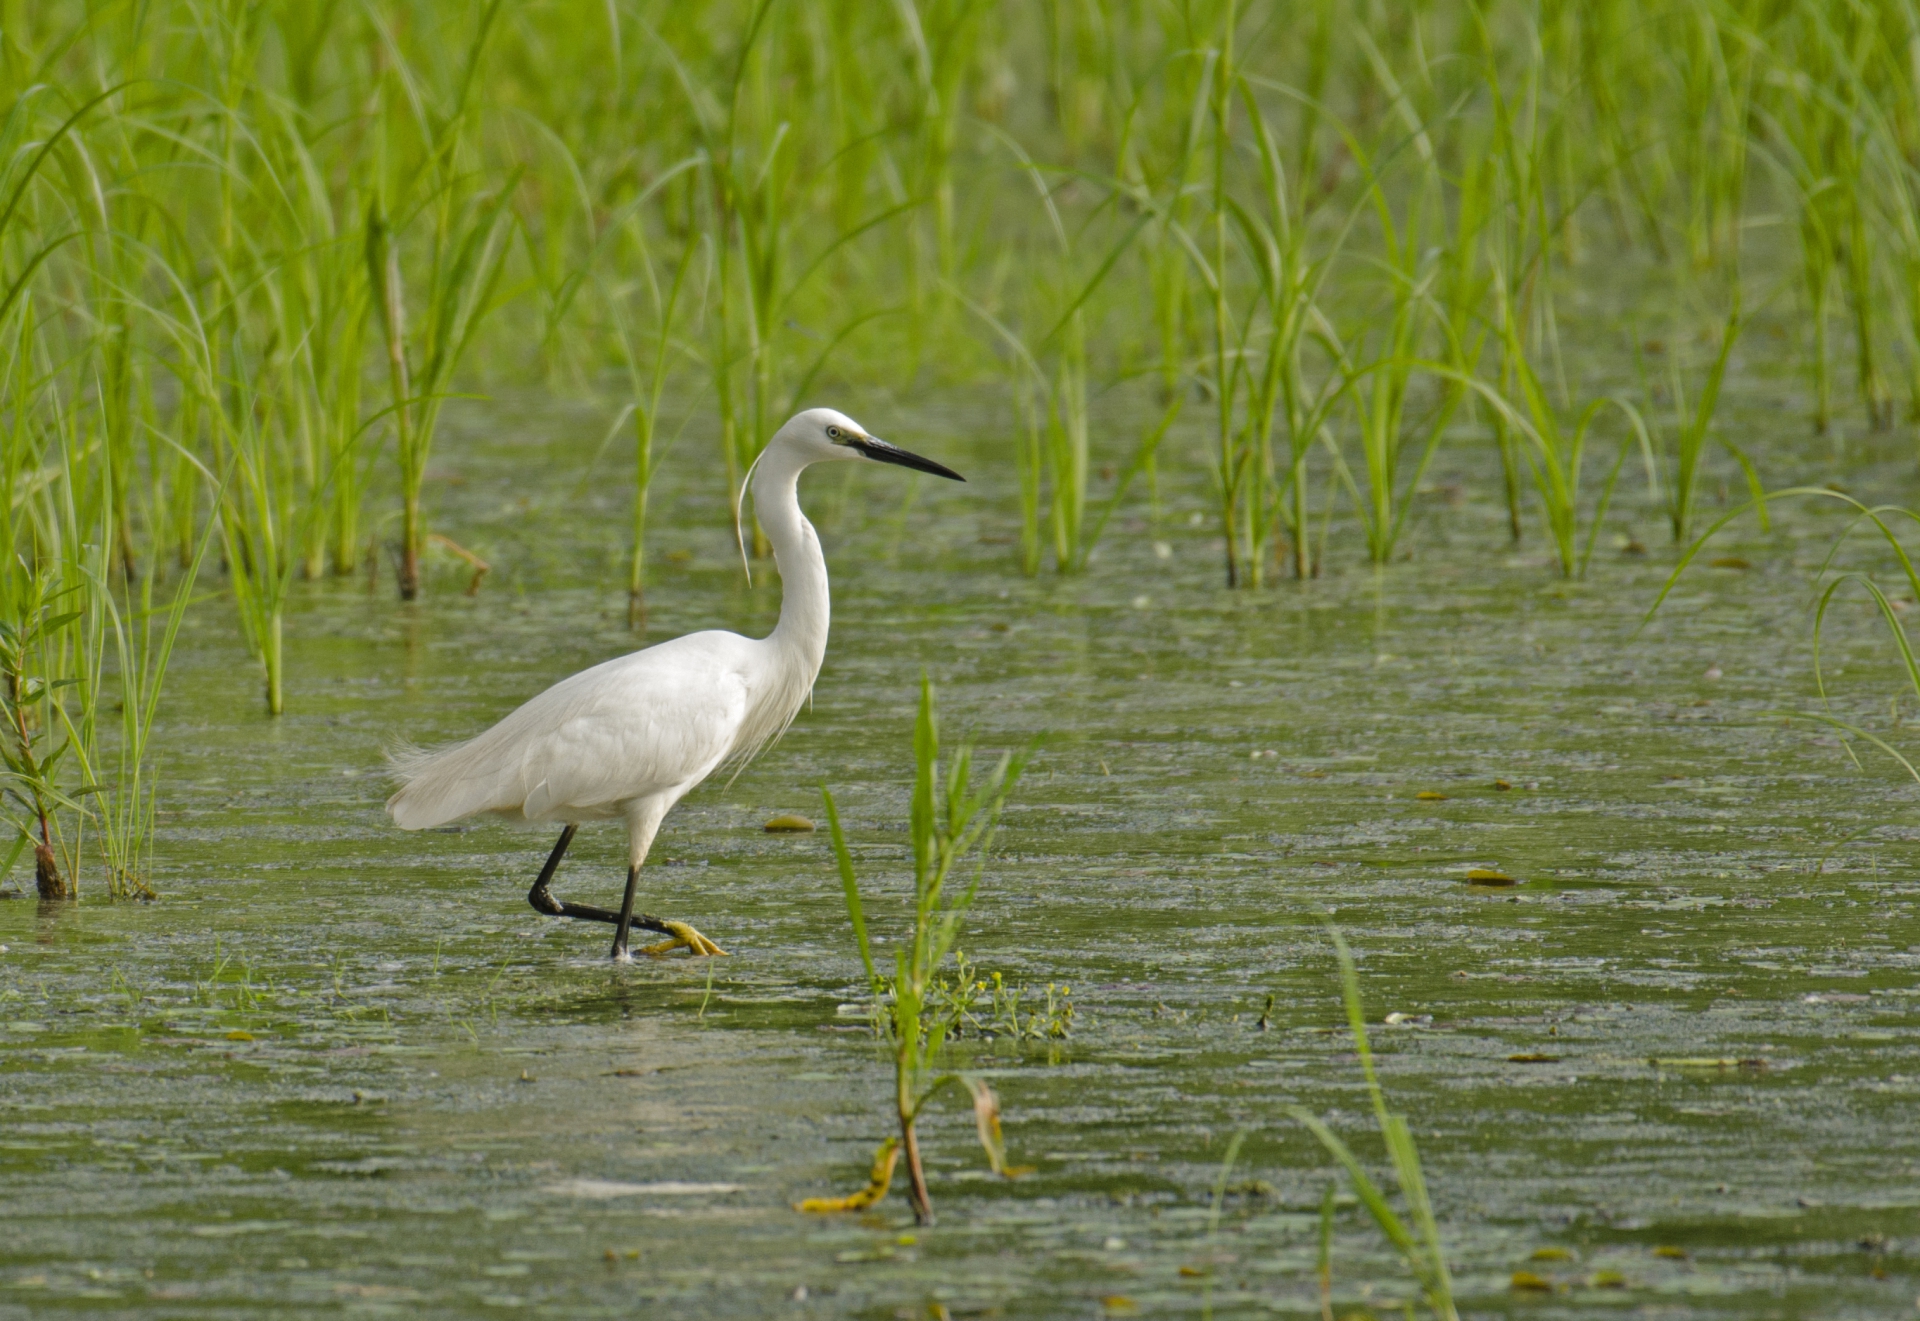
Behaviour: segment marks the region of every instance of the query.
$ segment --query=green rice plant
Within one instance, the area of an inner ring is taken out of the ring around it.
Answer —
[[[916,1222],[930,1225],[935,1217],[927,1189],[916,1125],[929,1100],[950,1083],[963,1084],[972,1095],[981,1143],[995,1172],[1007,1175],[996,1097],[984,1080],[942,1069],[943,1051],[955,1025],[952,1016],[937,1013],[936,990],[984,872],[985,862],[1004,804],[1019,780],[1030,754],[1006,754],[976,785],[970,744],[962,744],[942,766],[932,686],[923,674],[914,738],[915,773],[910,822],[914,869],[910,930],[896,943],[894,968],[883,978],[873,956],[863,899],[832,792],[823,784],[823,800],[856,945],[874,998],[881,1004],[894,1066],[894,1106]],[[970,880],[957,875],[974,857],[980,859]]]
[[[925,200],[930,209],[935,273],[943,286],[950,286],[959,273],[954,161],[963,109],[964,82],[970,65],[975,61],[984,24],[985,0],[895,0],[894,8],[912,58],[909,64],[914,83],[912,130],[914,145],[909,195]],[[916,297],[911,302],[917,314],[920,305]]]
[[[772,18],[776,0],[755,0],[721,96],[714,95],[668,43],[660,43],[692,114],[709,183],[711,214],[708,224],[714,251],[714,343],[710,356],[721,423],[721,442],[730,487],[736,485],[784,417],[798,402],[838,347],[868,322],[904,310],[899,304],[846,312],[810,366],[789,377],[781,354],[782,330],[791,318],[793,300],[842,250],[866,234],[912,213],[923,199],[892,200],[851,227],[826,235],[805,263],[793,262],[794,230],[803,211],[799,154],[790,120],[756,136],[754,108],[770,100]],[[753,554],[759,559],[771,552],[757,521],[753,529]],[[744,382],[736,382],[736,371],[744,365]]]
[[[371,431],[360,416],[371,290],[357,232],[362,206],[352,183],[336,195],[293,107],[268,101],[256,132],[279,198],[288,251],[281,257],[283,277],[269,282],[282,377],[279,390],[298,457],[298,474],[305,498],[321,507],[299,551],[304,577],[353,574],[361,555],[361,521],[375,448],[365,443]]]
[[[1670,574],[1640,624],[1649,624],[1683,574],[1718,532],[1751,511],[1765,521],[1767,504],[1784,498],[1836,502],[1853,511],[1849,524],[1834,538],[1815,580],[1826,579],[1818,588],[1811,631],[1811,669],[1822,710],[1774,713],[1819,723],[1876,747],[1920,783],[1920,767],[1890,742],[1860,724],[1834,714],[1821,658],[1822,641],[1828,618],[1844,591],[1858,589],[1881,619],[1901,673],[1916,698],[1920,700],[1920,662],[1901,616],[1906,602],[1896,602],[1870,571],[1852,568],[1827,576],[1856,529],[1869,525],[1875,539],[1893,559],[1909,593],[1907,601],[1920,600],[1920,569],[1899,536],[1899,528],[1920,529],[1920,513],[1897,505],[1869,505],[1848,494],[1825,487],[1799,487],[1767,492],[1721,516],[1690,545]],[[1859,763],[1848,745],[1848,755]]]
[[[1259,571],[1270,535],[1269,510],[1276,512],[1291,544],[1294,576],[1302,580],[1317,575],[1318,567],[1310,552],[1307,460],[1316,443],[1327,437],[1329,420],[1349,383],[1338,370],[1325,370],[1316,382],[1304,361],[1310,343],[1339,352],[1320,302],[1323,288],[1361,209],[1356,204],[1341,227],[1317,252],[1310,244],[1311,211],[1299,188],[1291,185],[1274,130],[1255,96],[1255,82],[1245,78],[1239,90],[1260,163],[1259,188],[1254,204],[1232,203],[1242,246],[1255,276],[1254,310],[1244,319],[1240,337],[1246,396],[1239,449],[1257,456],[1265,483],[1273,489],[1271,506],[1264,498],[1248,510],[1243,556]],[[1283,476],[1277,470],[1273,440],[1276,422],[1283,426],[1287,450]],[[1303,102],[1316,116],[1320,108],[1309,98]]]
[[[1196,92],[1196,105],[1204,105],[1207,128],[1207,208],[1200,242],[1191,245],[1208,294],[1211,370],[1215,407],[1214,477],[1220,505],[1227,586],[1236,588],[1259,574],[1259,547],[1249,546],[1253,516],[1250,506],[1265,495],[1260,486],[1264,457],[1245,445],[1246,432],[1237,427],[1237,382],[1242,364],[1236,341],[1230,286],[1231,174],[1236,77],[1235,46],[1240,15],[1239,0],[1225,0],[1207,40],[1208,70]],[[1255,563],[1244,563],[1251,553]]]
[[[1899,294],[1892,302],[1896,325],[1904,348],[1908,421],[1920,419],[1920,166],[1910,159],[1904,144],[1914,130],[1902,124],[1903,108],[1876,96],[1858,98],[1865,139],[1861,148],[1862,165],[1869,178],[1861,190],[1874,200],[1873,212],[1880,242],[1889,253]],[[1915,107],[1908,106],[1904,116],[1913,116]]]
[[[1697,399],[1689,409],[1678,351],[1668,354],[1668,392],[1672,404],[1674,445],[1667,463],[1668,514],[1676,545],[1686,542],[1690,537],[1701,475],[1700,464],[1706,450],[1728,364],[1742,327],[1741,296],[1736,281],[1729,314]],[[1756,478],[1744,453],[1723,438],[1723,442],[1752,482]]]
[[[120,715],[118,738],[86,778],[100,783],[95,813],[111,896],[154,898],[149,880],[158,806],[158,782],[153,773],[153,725],[173,652],[214,528],[208,522],[191,561],[173,585],[170,599],[163,605],[156,600],[157,571],[122,576],[123,594],[117,597],[111,582],[99,574],[90,575],[91,595],[100,606],[100,639],[112,660],[110,696]],[[110,761],[115,773],[110,777],[100,773]]]
[[[1750,117],[1762,43],[1743,21],[1741,9],[1713,0],[1677,0],[1663,29],[1671,38],[1669,49],[1680,70],[1681,99],[1673,114],[1681,161],[1680,171],[1688,192],[1686,247],[1695,266],[1704,267],[1738,259],[1741,216],[1745,199]]]
[[[429,115],[424,80],[400,50],[390,30],[380,31],[389,71],[381,87],[380,131],[384,142],[401,134],[388,104],[397,101],[408,109],[409,126],[424,147],[420,170],[388,195],[389,181],[383,178],[367,210],[364,249],[368,280],[383,337],[402,502],[398,587],[401,600],[415,600],[421,588],[420,563],[428,539],[420,492],[440,413],[458,370],[486,319],[498,308],[506,240],[514,219],[509,205],[513,178],[489,192],[467,155],[475,118],[474,89],[502,3],[491,0],[478,14],[451,95],[440,113]],[[407,236],[418,224],[428,229],[423,267],[424,316],[417,335],[409,332],[403,253]]]
[[[1326,1123],[1302,1107],[1289,1105],[1288,1113],[1310,1130],[1345,1172],[1363,1208],[1410,1269],[1436,1319],[1458,1321],[1453,1286],[1414,1139],[1405,1117],[1390,1110],[1374,1067],[1356,971],[1350,949],[1337,930],[1329,929],[1338,960],[1344,1004],[1368,1093],[1398,1188],[1413,1224],[1396,1211],[1347,1143]],[[1324,1244],[1322,1256],[1323,1298],[1330,1289],[1330,1269]]]
[[[1546,178],[1548,133],[1537,59],[1526,62],[1518,87],[1510,90],[1502,78],[1495,35],[1479,11],[1475,10],[1480,78],[1492,112],[1486,151],[1490,172],[1483,237],[1491,280],[1506,293],[1496,304],[1493,330],[1501,353],[1498,387],[1504,396],[1516,390],[1519,366],[1513,361],[1511,345],[1535,343],[1548,318],[1552,224],[1549,216]],[[1506,414],[1496,407],[1491,420],[1502,472],[1510,536],[1517,544],[1523,533],[1523,439],[1510,428]]]
[[[1797,231],[1800,242],[1802,283],[1812,337],[1810,366],[1814,396],[1813,430],[1824,435],[1830,425],[1833,411],[1830,336],[1838,230],[1846,228],[1845,201],[1840,184],[1823,170],[1827,138],[1840,131],[1826,99],[1804,71],[1796,71],[1785,81],[1791,93],[1782,109],[1768,114],[1774,130],[1767,159],[1774,161],[1786,176],[1797,201]]]
[[[79,448],[80,408],[61,393],[36,330],[36,301],[29,295],[12,301],[5,321],[6,371],[0,382],[0,444],[0,530],[4,530],[7,561],[0,565],[0,758],[0,804],[16,832],[6,869],[30,846],[34,855],[37,892],[43,901],[78,898],[80,857],[88,808],[85,799],[96,787],[82,769],[97,687],[97,659],[87,649],[86,617],[94,607],[85,578],[74,574],[74,554],[89,549],[75,533],[84,520],[91,533],[93,559],[101,559],[100,493],[112,484],[92,481],[75,491],[76,470],[67,464]],[[70,708],[80,704],[77,723]]]
[[[0,737],[0,761],[4,761],[4,789],[0,798],[17,838],[6,862],[9,870],[25,845],[34,852],[37,892],[42,901],[78,898],[78,832],[88,810],[81,800],[92,786],[73,786],[61,778],[60,765],[74,744],[59,715],[59,691],[77,680],[59,675],[60,634],[78,620],[80,611],[59,611],[51,577],[23,563],[6,576],[19,582],[0,605],[0,715],[5,721],[4,737]]]
[[[1235,63],[1239,0],[1229,0],[1213,14],[1193,91],[1186,154],[1206,164],[1197,188],[1207,203],[1194,233],[1185,221],[1188,165],[1176,174],[1179,190],[1161,206],[1161,222],[1178,239],[1200,279],[1208,312],[1204,376],[1214,402],[1212,465],[1224,543],[1228,586],[1261,586],[1276,523],[1284,523],[1292,534],[1296,576],[1309,577],[1306,525],[1306,458],[1339,391],[1310,385],[1301,356],[1308,337],[1325,322],[1315,298],[1330,268],[1332,251],[1311,258],[1308,247],[1308,210],[1303,193],[1290,186],[1275,134],[1258,100],[1257,89],[1276,89],[1298,100],[1291,87],[1248,77]],[[1234,189],[1236,104],[1250,125],[1259,164],[1258,185],[1249,201]],[[1282,499],[1274,446],[1274,426],[1284,413],[1289,451],[1284,483],[1293,500]],[[1242,262],[1256,273],[1250,297],[1236,299]]]
[[[1056,571],[1067,574],[1084,570],[1107,518],[1101,515],[1090,535],[1088,520],[1088,489],[1091,470],[1086,306],[1151,218],[1141,212],[1107,249],[1097,267],[1082,277],[1077,244],[1063,219],[1043,171],[1011,136],[995,131],[1033,187],[1047,220],[1057,255],[1054,280],[1048,282],[1044,313],[1052,327],[1031,344],[986,307],[955,289],[955,297],[993,331],[1011,353],[1019,381],[1016,394],[1026,440],[1020,451],[1023,510],[1023,566],[1029,574],[1038,572],[1043,474],[1047,497],[1044,540],[1051,544]],[[1129,477],[1150,462],[1172,418],[1148,433],[1130,467]]]
[[[0,544],[8,548],[0,573],[0,726],[0,796],[17,831],[6,869],[29,845],[34,852],[37,888],[43,899],[78,898],[88,826],[97,826],[109,898],[150,897],[145,861],[153,836],[153,783],[148,773],[147,738],[173,640],[192,582],[178,584],[162,639],[154,646],[152,612],[134,626],[144,645],[131,649],[114,583],[139,587],[150,607],[156,575],[117,563],[116,530],[130,525],[113,506],[115,494],[130,487],[108,470],[115,450],[106,442],[111,405],[99,395],[67,401],[44,373],[46,363],[34,343],[34,300],[19,300],[8,328],[11,361],[0,387],[0,411],[7,419],[0,447]],[[103,733],[101,717],[118,706],[123,720],[117,748]]]
[[[1503,336],[1504,361],[1515,385],[1514,398],[1497,406],[1511,433],[1524,439],[1522,448],[1563,578],[1578,579],[1585,575],[1623,466],[1636,447],[1641,455],[1652,498],[1659,498],[1652,438],[1638,410],[1625,400],[1605,396],[1588,404],[1571,428],[1566,427],[1521,345],[1515,318],[1503,311],[1498,317]],[[1595,421],[1610,408],[1622,416],[1628,427],[1596,500],[1583,546],[1578,533],[1582,510],[1581,487],[1587,446]],[[1496,302],[1505,302],[1506,288],[1495,275]],[[1709,418],[1712,405],[1703,400]]]
[[[660,458],[656,451],[657,429],[672,351],[675,318],[691,266],[702,249],[686,244],[664,294],[643,235],[636,240],[642,273],[652,307],[651,343],[644,347],[618,298],[608,300],[632,396],[622,420],[630,415],[633,427],[635,484],[631,527],[632,543],[628,567],[628,627],[645,627],[645,545],[648,499]]]
[[[1652,157],[1659,142],[1643,129],[1648,106],[1658,103],[1658,72],[1665,65],[1647,39],[1645,14],[1627,5],[1598,3],[1568,7],[1580,28],[1579,50],[1582,66],[1576,90],[1591,100],[1591,120],[1597,130],[1598,167],[1604,179],[1605,194],[1622,237],[1630,235],[1637,226],[1658,261],[1664,263],[1671,258],[1662,223],[1662,171]]]
[[[1875,100],[1867,67],[1884,56],[1884,35],[1879,23],[1840,10],[1830,14],[1814,9],[1801,18],[1810,29],[1801,44],[1822,76],[1824,97],[1837,128],[1825,138],[1827,175],[1833,182],[1839,221],[1835,235],[1852,320],[1857,391],[1871,426],[1882,431],[1892,424],[1892,398],[1880,366],[1878,320],[1880,305],[1876,252],[1877,228],[1870,215],[1873,208],[1865,152],[1870,141],[1872,111],[1865,108]],[[1896,82],[1908,80],[1905,51],[1893,57]]]

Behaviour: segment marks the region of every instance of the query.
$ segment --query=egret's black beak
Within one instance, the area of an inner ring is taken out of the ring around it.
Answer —
[[[966,481],[960,474],[936,462],[909,452],[875,437],[863,436],[845,442],[867,458],[929,473],[956,481]]]

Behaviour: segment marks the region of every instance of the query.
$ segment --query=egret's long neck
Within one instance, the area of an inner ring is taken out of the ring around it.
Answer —
[[[767,640],[792,654],[804,667],[809,687],[823,660],[830,622],[830,599],[826,565],[815,531],[800,510],[797,498],[797,479],[806,462],[782,449],[766,452],[755,471],[752,485],[756,515],[772,546],[782,582],[782,603],[779,622]]]

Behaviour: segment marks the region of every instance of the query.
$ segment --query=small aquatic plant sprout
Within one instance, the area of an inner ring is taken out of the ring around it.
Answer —
[[[1457,1321],[1451,1280],[1412,1134],[1404,1116],[1389,1111],[1374,1067],[1354,963],[1349,947],[1337,931],[1330,931],[1339,964],[1344,1004],[1367,1088],[1397,1184],[1413,1223],[1408,1226],[1347,1145],[1325,1122],[1302,1107],[1289,1106],[1289,1114],[1306,1126],[1344,1169],[1364,1209],[1401,1256],[1417,1280],[1434,1316],[1442,1321]],[[1322,1263],[1323,1299],[1330,1277],[1323,1232]]]
[[[893,1057],[898,1138],[889,1138],[876,1159],[869,1188],[846,1199],[822,1199],[800,1204],[806,1210],[860,1209],[883,1196],[895,1160],[894,1143],[905,1157],[915,1220],[925,1226],[934,1220],[915,1125],[932,1096],[952,1082],[964,1086],[972,1096],[979,1138],[995,1173],[1011,1175],[1005,1163],[997,1099],[986,1081],[955,1072],[939,1072],[943,1048],[960,1020],[935,1004],[942,970],[978,888],[988,848],[1006,800],[1023,771],[1028,756],[1008,754],[975,787],[970,744],[962,744],[943,769],[939,760],[939,738],[932,686],[923,673],[914,742],[916,768],[911,813],[914,877],[911,930],[896,946],[893,973],[883,978],[874,962],[861,894],[832,792],[823,784],[823,798],[854,937]],[[971,858],[980,860],[971,879],[960,888],[955,872]]]
[[[639,871],[662,820],[676,802],[725,763],[744,763],[783,732],[808,697],[825,653],[830,607],[826,567],[817,536],[797,504],[800,472],[816,462],[872,460],[963,481],[959,474],[870,435],[850,418],[831,409],[811,409],[792,417],[764,448],[748,476],[762,526],[771,542],[784,584],[780,620],[767,639],[751,639],[720,630],[697,632],[600,664],[556,684],[474,739],[436,752],[404,749],[394,757],[402,786],[386,804],[397,825],[414,831],[486,811],[530,822],[561,822],[565,827],[527,897],[544,914],[615,924],[612,957],[625,962],[633,924],[670,937],[643,952],[660,954],[685,946],[698,956],[724,952],[689,925],[634,912]],[[623,819],[630,835],[630,862],[620,911],[563,902],[551,895],[550,883],[581,821]]]
[[[1920,770],[1908,756],[1858,722],[1834,714],[1821,657],[1822,640],[1829,613],[1845,588],[1854,587],[1866,596],[1884,623],[1902,673],[1916,697],[1920,697],[1920,661],[1900,616],[1909,601],[1920,600],[1920,571],[1900,537],[1900,530],[1920,526],[1920,512],[1892,505],[1870,506],[1845,493],[1815,486],[1777,491],[1737,508],[1714,523],[1686,552],[1670,575],[1642,624],[1649,622],[1671,592],[1680,576],[1717,532],[1752,508],[1765,518],[1765,502],[1792,496],[1839,502],[1853,511],[1852,519],[1835,539],[1818,575],[1823,579],[1815,603],[1811,642],[1813,675],[1822,710],[1775,713],[1825,724],[1846,737],[1863,739],[1897,762],[1918,782]],[[1842,569],[1827,577],[1854,531],[1868,523],[1894,561],[1909,594],[1905,600],[1895,600],[1868,569]],[[1893,729],[1902,724],[1897,705],[1890,720]],[[1850,745],[1847,754],[1859,765]]]

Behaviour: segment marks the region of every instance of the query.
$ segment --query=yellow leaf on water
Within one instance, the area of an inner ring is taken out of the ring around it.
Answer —
[[[1189,1265],[1181,1265],[1178,1272],[1181,1276],[1190,1278],[1202,1276],[1206,1274],[1205,1268]]]
[[[1512,1274],[1510,1285],[1512,1289],[1519,1291],[1544,1292],[1551,1292],[1554,1286],[1551,1281],[1537,1274],[1527,1271],[1517,1271]]]
[[[1561,1056],[1542,1053],[1529,1052],[1510,1055],[1507,1061],[1515,1063],[1551,1063],[1560,1062]]]
[[[1416,792],[1415,799],[1422,801],[1444,801],[1449,796],[1436,791],[1427,790]]]
[[[876,1152],[868,1184],[860,1190],[850,1195],[836,1198],[809,1198],[794,1204],[796,1210],[808,1213],[828,1213],[864,1210],[879,1202],[888,1191],[899,1154],[899,1139],[889,1136]]]
[[[1683,1248],[1672,1246],[1657,1246],[1652,1251],[1652,1255],[1658,1258],[1681,1260],[1688,1259],[1689,1253]]]
[[[1628,1283],[1624,1275],[1619,1272],[1610,1270],[1595,1271],[1587,1280],[1589,1287],[1598,1288],[1612,1288],[1617,1289],[1626,1288]]]
[[[225,1039],[230,1041],[243,1042],[250,1042],[256,1039],[251,1033],[240,1030],[235,1030],[226,1034]]]
[[[1110,1314],[1132,1314],[1138,1311],[1138,1306],[1134,1300],[1124,1295],[1108,1295],[1100,1299],[1101,1305]]]
[[[1573,1259],[1574,1254],[1566,1248],[1549,1246],[1536,1249],[1531,1255],[1531,1260],[1538,1261],[1568,1261]]]
[[[1497,779],[1492,786],[1495,790],[1504,791],[1510,791],[1513,787],[1509,781],[1502,779]]]
[[[1517,878],[1494,869],[1480,868],[1471,868],[1466,874],[1466,879],[1471,884],[1501,887],[1521,884]]]
[[[815,831],[816,825],[811,819],[797,814],[781,814],[770,819],[763,825],[763,830],[769,833],[782,833],[791,832],[798,833]]]

